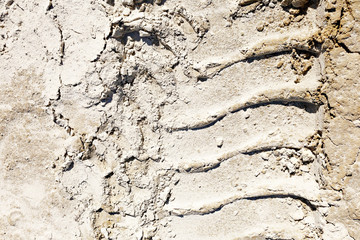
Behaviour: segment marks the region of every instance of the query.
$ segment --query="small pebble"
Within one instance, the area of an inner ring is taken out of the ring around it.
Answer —
[[[301,149],[301,158],[303,163],[309,163],[314,161],[315,159],[315,157],[313,153],[308,149]]]
[[[7,0],[6,7],[10,7],[14,2],[14,0],[9,0],[8,2]]]
[[[150,37],[151,35],[151,33],[141,30],[139,32],[139,36],[142,37]]]
[[[279,63],[278,61],[277,68],[281,68],[284,64],[284,62],[282,59]]]
[[[145,5],[141,5],[139,9],[140,12],[144,12],[146,8]]]
[[[301,167],[300,165],[300,170],[303,172],[307,172],[305,173],[309,172],[309,170],[308,166],[302,165]]]
[[[131,10],[129,8],[125,8],[123,11],[123,15],[125,16],[129,16],[131,14]]]
[[[269,154],[265,153],[267,152],[262,152],[260,155],[260,156],[264,161],[268,161],[269,159]]]
[[[223,145],[223,141],[224,143],[223,138],[219,137],[217,139],[216,137],[216,141],[217,147],[221,148]]]
[[[289,11],[290,14],[293,15],[298,15],[300,13],[300,9],[297,9],[291,8]]]
[[[304,17],[304,15],[299,15],[295,17],[293,21],[296,22],[300,22]]]
[[[256,27],[257,31],[262,32],[264,29],[264,25],[262,24],[260,25],[259,25]]]
[[[303,211],[300,209],[297,210],[291,214],[291,219],[292,217],[295,221],[299,221],[303,219],[304,219],[305,215]]]
[[[284,26],[288,26],[291,22],[292,21],[288,18],[286,18],[283,22]]]

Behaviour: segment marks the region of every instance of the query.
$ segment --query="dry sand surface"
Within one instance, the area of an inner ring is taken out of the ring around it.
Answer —
[[[360,240],[360,0],[0,0],[0,240],[80,240],[101,239],[124,240],[303,240]]]

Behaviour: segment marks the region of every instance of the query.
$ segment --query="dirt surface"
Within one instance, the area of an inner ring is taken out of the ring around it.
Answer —
[[[355,0],[141,0],[0,0],[0,239],[45,239],[198,240],[288,239],[360,240],[360,2]]]

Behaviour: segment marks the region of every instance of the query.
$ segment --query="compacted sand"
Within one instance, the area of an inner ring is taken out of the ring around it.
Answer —
[[[0,240],[50,239],[193,240],[291,239],[360,240],[360,2],[355,0],[80,0],[0,0]]]

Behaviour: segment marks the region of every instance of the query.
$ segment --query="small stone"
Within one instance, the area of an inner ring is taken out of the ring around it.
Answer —
[[[109,235],[106,228],[101,228],[101,230],[100,230],[105,239],[109,239]]]
[[[300,209],[297,210],[290,215],[292,219],[296,221],[300,221],[300,220],[304,219],[305,215],[303,211]]]
[[[148,220],[152,221],[155,220],[155,216],[153,212],[152,211],[148,211],[147,214],[147,216]]]
[[[268,161],[269,159],[269,154],[265,152],[262,152],[260,155],[260,156],[264,161]]]
[[[275,4],[272,2],[270,2],[269,5],[270,8],[275,8]]]
[[[309,171],[309,170],[308,166],[302,165],[302,167],[301,165],[299,169],[303,172],[304,172],[308,173]]]
[[[285,26],[288,26],[291,22],[290,18],[286,18],[283,22],[284,27]]]
[[[334,42],[330,39],[326,39],[322,45],[322,47],[321,45],[323,51],[325,51],[325,50],[334,48]],[[360,127],[360,120],[358,126]]]
[[[300,22],[304,17],[304,15],[299,15],[295,17],[293,21],[296,22]]]
[[[14,2],[14,0],[9,0],[8,2],[7,0],[6,7],[10,7]]]
[[[223,139],[222,137],[218,137],[217,139],[216,137],[216,143],[217,147],[221,148],[223,145],[224,140]]]
[[[300,13],[300,9],[291,8],[290,10],[289,8],[289,13],[292,15],[298,15]]]
[[[313,153],[308,149],[303,148],[303,150],[302,148],[300,152],[301,154],[301,159],[303,163],[309,163],[314,161],[315,159],[315,157]]]
[[[129,38],[128,36],[127,41],[126,47],[129,49],[133,49],[135,45],[135,44],[132,38],[130,36]]]
[[[63,171],[67,171],[71,169],[72,168],[74,163],[73,164],[73,160],[69,159],[68,158],[66,162],[64,162],[64,164],[62,166]]]
[[[129,8],[125,8],[123,11],[123,15],[125,16],[129,16],[131,14],[131,10]]]
[[[76,136],[74,136],[66,140],[66,146],[65,144],[66,151],[69,156],[75,156],[77,153],[82,151],[83,150],[83,146],[82,142],[80,138]]]
[[[139,36],[142,37],[150,37],[151,35],[151,33],[141,30],[139,32]]]
[[[264,30],[264,26],[265,25],[261,24],[256,27],[257,31],[262,32]]]
[[[328,215],[329,209],[330,208],[324,207],[320,207],[319,209],[318,207],[318,211],[322,214],[320,215],[327,216]]]
[[[282,60],[278,62],[277,67],[277,68],[281,68],[283,66],[284,62],[283,60]]]
[[[139,12],[144,12],[146,9],[145,5],[141,5],[139,9]]]

